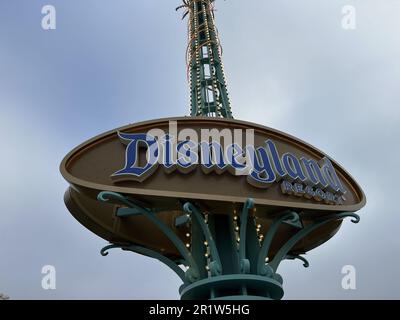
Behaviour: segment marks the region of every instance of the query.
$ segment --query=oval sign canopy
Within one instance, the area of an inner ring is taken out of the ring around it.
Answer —
[[[101,191],[109,191],[123,194],[146,206],[166,212],[182,212],[181,201],[193,201],[206,206],[206,210],[218,214],[228,214],[243,204],[249,198],[253,198],[257,209],[257,215],[268,217],[281,211],[291,208],[305,215],[316,215],[337,212],[357,211],[364,206],[366,201],[363,191],[350,175],[330,157],[305,142],[273,129],[247,122],[227,119],[186,117],[155,120],[134,124],[111,131],[94,138],[76,148],[67,155],[61,165],[61,173],[71,186],[66,195],[67,206],[79,221],[104,238],[121,241],[128,237],[120,237],[124,232],[120,230],[113,214],[114,206],[102,203],[100,207],[96,198]]]

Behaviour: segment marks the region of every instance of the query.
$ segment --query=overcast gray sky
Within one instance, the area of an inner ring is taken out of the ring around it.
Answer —
[[[1,0],[0,5],[0,260],[0,291],[15,299],[109,298],[114,299],[178,299],[179,280],[167,267],[151,259],[117,250],[102,258],[98,250],[107,243],[76,222],[64,206],[63,195],[67,185],[59,173],[59,163],[68,151],[85,140],[110,129],[142,120],[189,114],[188,95],[185,70],[186,26],[174,9],[180,1],[150,0],[67,0]],[[329,299],[400,298],[400,236],[400,215],[396,205],[400,193],[398,164],[400,160],[399,140],[400,132],[400,0],[231,0],[225,2],[218,0],[217,21],[224,50],[224,60],[235,118],[260,123],[292,134],[324,151],[345,167],[358,181],[367,195],[368,205],[359,212],[362,219],[358,226],[346,221],[337,235],[327,243],[309,253],[310,268],[305,270],[298,261],[286,261],[279,270],[284,279],[285,299]],[[45,31],[41,28],[41,8],[48,3],[57,9],[57,30]],[[343,265],[354,265],[357,271],[357,290],[347,291],[341,287]],[[57,289],[44,291],[41,286],[43,265],[54,265],[57,272]],[[356,8],[357,28],[349,31],[342,28],[342,7],[350,4]]]

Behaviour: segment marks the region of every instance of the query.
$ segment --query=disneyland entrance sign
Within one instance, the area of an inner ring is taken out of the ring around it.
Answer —
[[[210,200],[209,205],[215,210],[225,210],[227,204],[244,203],[250,196],[259,206],[334,211],[356,211],[365,204],[365,197],[360,187],[344,169],[324,153],[304,142],[287,134],[256,124],[236,120],[211,118],[185,118],[179,118],[155,120],[131,125],[108,132],[89,141],[80,146],[67,155],[61,165],[62,174],[72,185],[72,189],[95,199],[100,191],[106,190],[132,195],[139,200],[154,202],[160,201],[164,206],[173,205],[177,198],[185,199]]]
[[[329,240],[339,229],[344,218],[353,217],[352,222],[358,223],[360,218],[355,212],[362,208],[366,201],[363,191],[352,177],[332,158],[310,145],[290,135],[256,124],[234,120],[227,88],[220,47],[220,42],[214,18],[215,0],[184,0],[177,10],[184,9],[183,18],[188,17],[189,28],[187,58],[187,67],[190,92],[190,117],[153,120],[134,124],[105,133],[82,144],[67,155],[61,165],[61,173],[70,185],[65,194],[65,202],[69,210],[80,223],[110,243],[101,250],[102,255],[115,248],[138,253],[158,260],[173,270],[183,283],[179,290],[182,300],[224,299],[228,300],[279,299],[283,297],[282,278],[276,271],[284,259],[300,259],[307,268],[308,262],[302,255]]]
[[[65,202],[69,210],[80,223],[101,237],[114,244],[135,244],[155,250],[164,256],[180,259],[181,254],[159,229],[155,228],[150,220],[137,211],[120,203],[99,201],[98,197],[105,191],[121,195],[144,210],[151,210],[164,225],[170,226],[175,234],[184,241],[191,232],[186,225],[187,213],[182,209],[185,203],[194,203],[204,212],[212,212],[214,219],[220,221],[241,211],[250,197],[254,203],[251,215],[256,218],[261,229],[270,225],[272,219],[287,211],[299,213],[303,225],[312,224],[315,219],[355,212],[364,206],[366,201],[363,191],[355,181],[343,168],[327,155],[308,144],[287,134],[256,124],[230,119],[203,117],[182,117],[155,120],[133,124],[105,133],[86,142],[71,151],[61,163],[61,173],[70,185],[65,194]],[[341,220],[330,222],[307,236],[294,247],[294,252],[306,252],[320,245],[332,237],[340,229]],[[279,248],[291,236],[295,226],[283,226],[278,232],[273,248]]]
[[[346,190],[329,158],[324,156],[320,161],[304,156],[299,157],[293,152],[287,152],[280,155],[276,144],[272,139],[265,140],[262,146],[256,147],[254,143],[254,129],[246,129],[244,134],[243,129],[201,129],[200,140],[196,131],[191,128],[185,128],[178,130],[176,121],[170,121],[168,132],[158,128],[152,129],[146,133],[129,133],[117,132],[121,142],[126,145],[125,162],[124,168],[114,173],[111,177],[114,181],[132,180],[141,182],[150,177],[161,165],[167,174],[177,171],[185,175],[200,166],[204,174],[216,173],[220,175],[225,172],[238,176],[246,176],[248,183],[258,188],[268,188],[275,183],[280,182],[281,189],[284,194],[292,195],[330,204],[344,204]],[[146,153],[146,160],[143,165],[139,164],[140,152],[141,147]],[[243,137],[246,137],[246,145],[243,147]]]

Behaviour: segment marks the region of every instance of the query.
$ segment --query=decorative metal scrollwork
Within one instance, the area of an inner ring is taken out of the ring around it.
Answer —
[[[296,255],[288,254],[286,257],[286,259],[290,260],[294,260],[297,259],[302,261],[303,262],[303,266],[306,268],[308,268],[310,265],[307,259],[304,257],[300,255]]]
[[[282,283],[282,277],[276,272],[282,260],[287,259],[298,259],[302,261],[305,268],[309,267],[309,263],[306,258],[296,253],[291,252],[298,242],[320,227],[330,222],[348,217],[353,218],[352,223],[357,223],[361,220],[357,214],[346,212],[320,217],[304,227],[298,213],[289,210],[274,219],[268,230],[260,247],[258,242],[251,241],[251,230],[249,211],[255,207],[253,199],[248,199],[243,205],[240,217],[240,239],[238,247],[234,246],[237,265],[236,269],[239,274],[248,274],[252,273],[258,276],[267,277]],[[202,264],[201,260],[195,260],[192,254],[174,231],[161,220],[157,216],[151,208],[144,208],[121,194],[104,191],[97,196],[99,201],[116,203],[132,209],[134,215],[140,214],[146,217],[166,235],[175,246],[182,258],[175,261],[158,252],[145,247],[134,244],[110,244],[101,249],[101,254],[105,257],[110,249],[116,248],[141,254],[159,260],[168,266],[181,278],[185,285],[201,280],[198,263]],[[204,215],[199,207],[187,201],[183,206],[184,211],[188,214],[188,220],[195,221],[206,242],[210,253],[206,254],[209,260],[207,267],[209,278],[222,276],[224,266],[221,260],[222,254],[219,250],[224,250],[217,245],[214,238],[215,234],[210,231]],[[270,261],[270,249],[272,242],[280,227],[284,222],[299,230],[278,250]],[[184,265],[188,267],[185,273],[178,265]],[[234,228],[239,233],[239,225]],[[130,215],[126,214],[121,218],[123,219]],[[250,261],[256,264],[256,266],[252,266]],[[203,278],[208,276],[203,274]],[[248,255],[250,253],[251,261]]]
[[[162,231],[169,239],[174,245],[185,261],[187,266],[189,267],[185,274],[188,281],[193,282],[197,281],[199,277],[198,267],[193,258],[190,251],[186,248],[184,244],[178,236],[162,221],[149,209],[143,208],[129,200],[128,198],[120,194],[112,192],[105,191],[98,194],[98,200],[101,201],[106,202],[110,201],[122,204],[128,207],[136,209],[146,217]]]

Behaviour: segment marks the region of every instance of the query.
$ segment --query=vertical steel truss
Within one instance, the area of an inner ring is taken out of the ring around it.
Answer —
[[[217,29],[215,25],[214,16],[214,0],[183,0],[184,4],[176,9],[186,9],[183,18],[188,17],[188,41],[187,58],[188,78],[190,90],[190,107],[191,116],[204,116],[213,117],[232,118],[232,114],[222,59],[222,52]]]
[[[332,221],[339,220],[349,217],[353,218],[352,222],[358,223],[360,219],[356,213],[338,213],[319,218],[306,226],[303,225],[298,214],[292,211],[287,211],[276,217],[266,233],[259,236],[259,227],[249,213],[254,205],[253,200],[249,198],[243,206],[241,216],[231,215],[215,215],[202,211],[200,207],[190,202],[184,204],[183,209],[186,214],[177,219],[176,226],[189,223],[191,230],[191,245],[185,244],[172,229],[159,219],[153,210],[139,206],[130,199],[120,194],[111,192],[101,192],[98,197],[99,201],[116,203],[125,207],[118,209],[116,215],[124,219],[130,216],[142,215],[148,218],[161,231],[167,236],[177,249],[182,258],[178,260],[173,260],[154,250],[135,244],[118,245],[110,244],[101,250],[101,255],[107,255],[107,251],[112,248],[119,248],[148,256],[159,260],[171,268],[181,279],[183,283],[180,289],[181,299],[233,299],[279,299],[283,298],[282,277],[276,272],[280,264],[284,259],[301,259],[304,263],[304,267],[308,267],[308,261],[303,257],[291,252],[295,245],[314,230]],[[270,261],[270,246],[282,223],[287,223],[295,227],[297,231],[278,251]],[[179,266],[186,266],[186,272]]]

